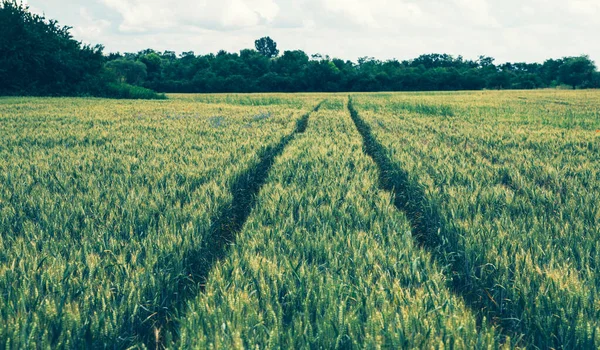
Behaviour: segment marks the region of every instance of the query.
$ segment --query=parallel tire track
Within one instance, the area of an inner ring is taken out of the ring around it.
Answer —
[[[472,280],[466,272],[469,263],[458,250],[458,237],[451,234],[444,235],[440,233],[444,226],[444,220],[437,205],[429,202],[423,189],[419,184],[411,180],[408,172],[391,160],[387,154],[385,147],[379,143],[372,133],[371,128],[361,117],[353,105],[351,96],[349,97],[348,108],[351,117],[363,140],[364,151],[377,165],[379,172],[379,182],[381,189],[392,194],[394,199],[394,206],[400,211],[404,212],[411,224],[413,237],[420,246],[428,250],[441,266],[449,266],[452,274],[447,276],[452,283],[450,290],[458,297],[461,298],[476,317],[479,327],[484,321],[484,317],[495,320],[501,326],[498,330],[503,337],[509,336],[513,339],[520,339],[524,329],[519,329],[509,320],[492,308],[485,301],[485,286]]]
[[[260,190],[266,182],[270,171],[277,157],[282,154],[288,144],[298,135],[306,131],[311,113],[316,113],[325,101],[321,101],[312,111],[307,113],[297,120],[295,130],[291,133],[283,137],[277,144],[268,146],[261,150],[258,155],[258,161],[236,177],[229,187],[233,197],[232,201],[219,208],[211,221],[209,235],[201,247],[187,254],[188,268],[181,274],[187,278],[181,279],[178,287],[179,293],[173,298],[164,301],[161,310],[152,323],[139,324],[134,333],[141,342],[149,348],[166,348],[167,342],[176,341],[179,335],[179,321],[184,313],[187,302],[204,290],[207,277],[209,273],[216,264],[227,255],[227,247],[235,241],[237,235],[243,227],[256,203],[256,198]]]

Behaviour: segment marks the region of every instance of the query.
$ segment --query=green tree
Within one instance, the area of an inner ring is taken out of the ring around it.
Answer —
[[[145,55],[140,58],[140,61],[146,65],[148,74],[155,74],[159,75],[160,74],[161,66],[161,59],[159,55],[155,53],[151,53],[146,55]]]
[[[495,67],[494,64],[495,58],[482,55],[480,55],[478,61],[480,69],[481,68]]]
[[[303,51],[299,50],[293,51],[284,51],[283,55],[277,59],[274,63],[274,69],[277,73],[290,76],[302,74],[307,67],[309,62],[309,57]]]
[[[104,61],[101,45],[94,46],[84,45],[73,39],[70,33],[70,27],[60,26],[56,20],[46,20],[43,16],[32,14],[27,6],[12,0],[1,0],[0,5],[0,61],[0,94],[9,95],[21,94],[26,95],[70,95],[91,93],[98,88],[98,76],[101,72]]]
[[[240,51],[240,58],[244,65],[243,72],[245,76],[256,78],[262,76],[268,72],[270,67],[270,60],[261,54],[254,50],[249,49],[245,49]]]
[[[563,59],[554,60],[556,59],[547,59],[543,64],[541,71],[541,75],[544,82],[547,86],[555,86],[558,84],[560,67],[563,63]]]
[[[106,65],[107,69],[115,74],[120,82],[130,84],[137,85],[141,85],[147,77],[147,68],[145,64],[139,61],[133,61],[125,59],[119,59],[108,62]]]
[[[592,83],[591,87],[594,88],[600,88],[600,72],[594,72],[592,79]]]
[[[255,46],[257,51],[266,57],[271,58],[277,57],[279,53],[276,42],[271,39],[271,38],[267,36],[259,39],[255,41]]]
[[[582,88],[591,87],[595,71],[596,73],[596,67],[594,63],[586,54],[582,56],[574,57],[567,57],[563,59],[563,62],[559,69],[559,79],[561,83],[570,85],[574,88]]]

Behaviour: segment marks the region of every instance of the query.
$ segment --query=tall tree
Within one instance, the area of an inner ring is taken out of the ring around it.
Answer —
[[[135,61],[124,59],[119,59],[108,62],[105,67],[114,74],[120,82],[125,83],[139,85],[146,79],[147,75],[147,68],[145,64],[139,61]]]
[[[563,59],[563,62],[559,69],[559,78],[562,83],[570,85],[574,88],[580,87],[584,88],[592,86],[592,83],[596,69],[594,62],[587,56],[581,56],[577,57],[567,57]]]
[[[1,0],[0,6],[0,62],[0,94],[49,95],[67,95],[85,93],[89,93],[97,82],[96,78],[101,72],[104,60],[102,53],[103,47],[99,45],[93,47],[84,45],[73,39],[70,33],[70,27],[60,26],[55,20],[47,20],[42,16],[31,13],[27,6],[12,0]]]
[[[279,52],[276,42],[271,39],[271,38],[267,36],[259,39],[255,41],[255,46],[257,51],[263,55],[269,58],[273,58],[278,56]]]

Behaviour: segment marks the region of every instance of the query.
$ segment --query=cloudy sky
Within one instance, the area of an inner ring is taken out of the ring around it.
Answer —
[[[31,9],[72,27],[74,38],[89,43],[102,43],[106,48],[105,52],[132,52],[148,48],[159,50],[193,51],[198,55],[222,50],[233,51],[253,47],[255,38],[269,35],[277,42],[280,50],[301,49],[310,54],[319,53],[355,61],[358,57],[373,56],[379,59],[410,59],[424,53],[448,53],[474,59],[481,55],[496,57],[497,62],[534,61],[541,62],[547,58],[587,54],[600,65],[600,0],[309,0],[85,0],[27,0]]]

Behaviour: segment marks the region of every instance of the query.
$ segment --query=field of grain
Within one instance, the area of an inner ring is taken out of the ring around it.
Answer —
[[[600,91],[537,91],[424,93],[200,95],[171,95],[164,101],[123,101],[71,98],[0,98],[0,346],[7,348],[218,348],[460,348],[599,348],[600,339]]]

